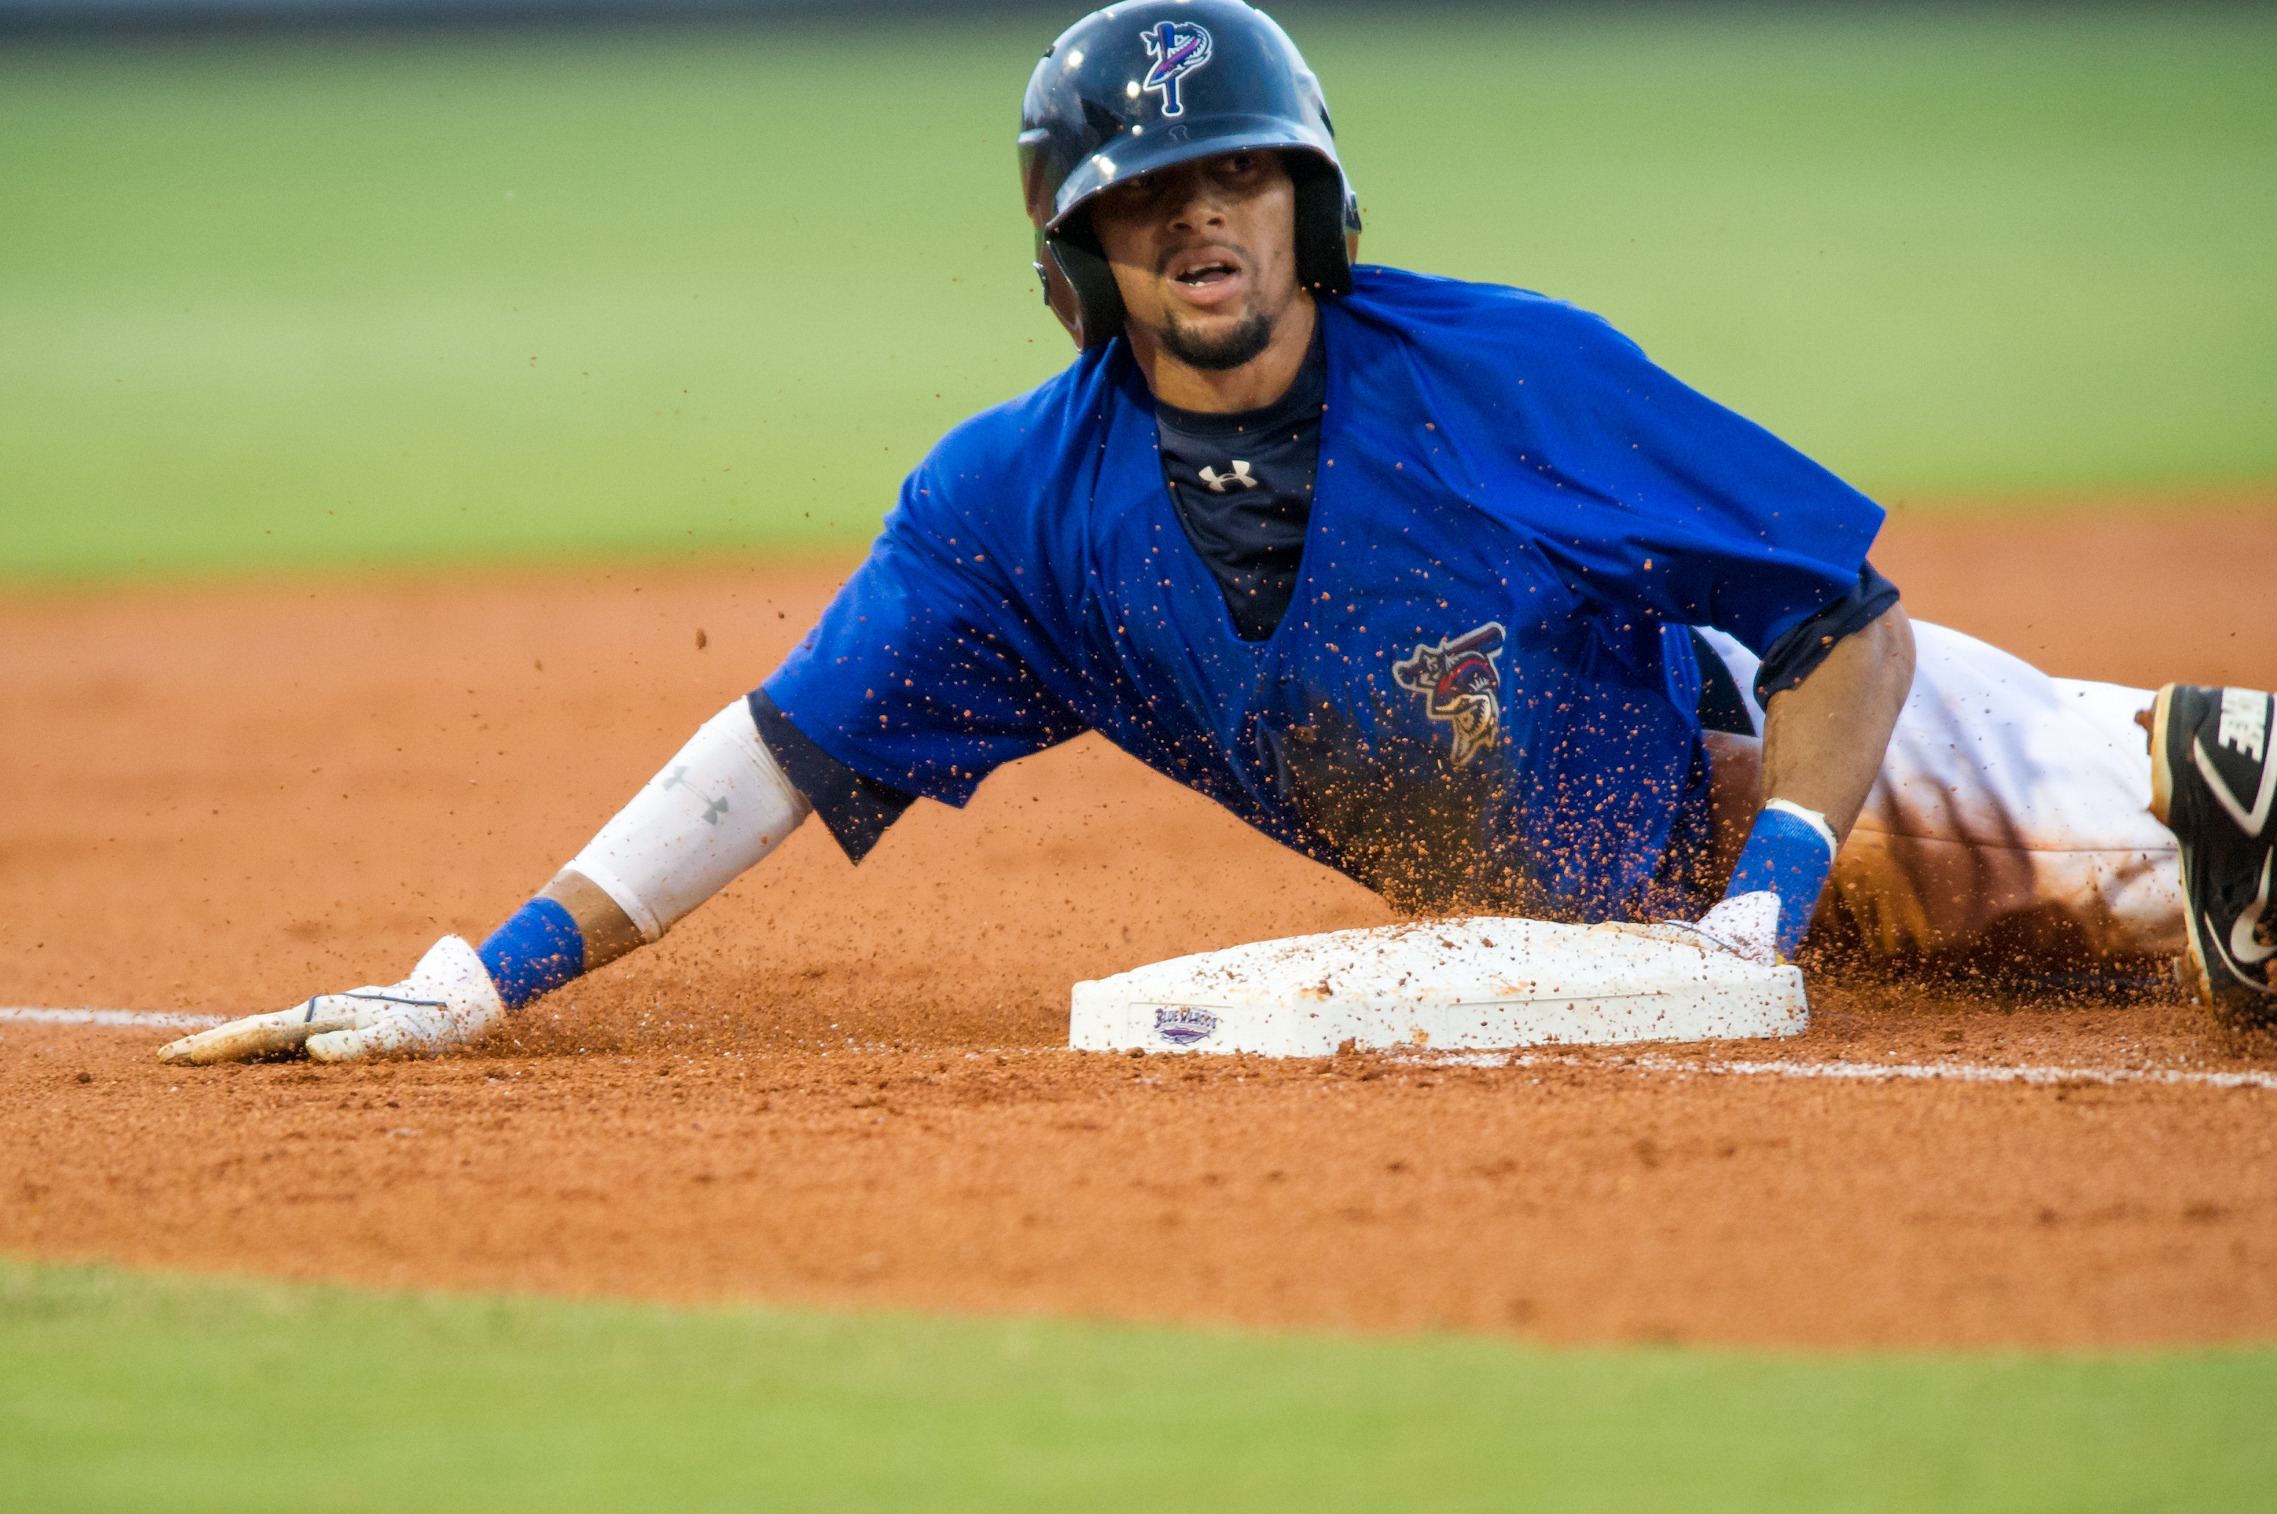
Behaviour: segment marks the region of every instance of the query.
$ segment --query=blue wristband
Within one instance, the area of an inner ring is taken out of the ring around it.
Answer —
[[[1759,813],[1726,890],[1727,899],[1767,889],[1780,900],[1778,949],[1782,958],[1791,958],[1807,932],[1820,895],[1831,872],[1836,847],[1822,817],[1775,800]]]
[[[516,1009],[580,975],[584,968],[584,943],[576,920],[564,906],[550,898],[533,897],[482,943],[478,953],[507,1009]]]

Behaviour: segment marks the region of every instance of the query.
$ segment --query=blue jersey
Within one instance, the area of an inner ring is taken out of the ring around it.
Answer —
[[[1183,532],[1163,479],[1152,397],[1123,340],[1086,352],[1053,381],[957,426],[909,477],[868,558],[760,692],[807,740],[868,783],[961,806],[994,768],[1090,730],[1306,855],[1347,872],[1402,905],[1596,919],[1685,906],[1681,861],[1706,838],[1706,779],[1689,624],[1718,626],[1757,652],[1854,589],[1883,512],[1769,433],[1682,386],[1600,318],[1527,292],[1364,267],[1350,295],[1321,301],[1328,369],[1316,484],[1291,606],[1265,640],[1243,641],[1213,575]]]

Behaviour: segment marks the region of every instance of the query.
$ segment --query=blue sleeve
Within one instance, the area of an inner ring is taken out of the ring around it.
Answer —
[[[774,708],[827,756],[887,790],[963,806],[982,778],[999,766],[1064,741],[1086,728],[1037,670],[1058,663],[1058,648],[1015,586],[1039,577],[995,547],[997,535],[950,505],[959,480],[976,478],[942,463],[940,449],[909,480],[867,559],[834,598],[818,624],[761,687]]]
[[[1530,487],[1527,514],[1542,536],[1546,556],[1577,591],[1616,608],[1636,609],[1667,623],[1714,625],[1761,655],[1789,631],[1852,593],[1885,513],[1871,500],[1766,430],[1699,394],[1654,365],[1634,344],[1596,316],[1534,297],[1518,345],[1512,414],[1520,475]]]

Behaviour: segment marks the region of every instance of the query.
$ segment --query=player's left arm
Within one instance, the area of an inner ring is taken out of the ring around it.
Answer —
[[[1871,623],[1836,643],[1819,666],[1795,687],[1773,694],[1765,709],[1761,784],[1764,803],[1783,801],[1821,815],[1837,846],[1848,837],[1870,790],[1912,683],[1915,649],[1910,623],[1901,605],[1893,605]]]
[[[1854,825],[1875,780],[1912,682],[1915,652],[1910,623],[1902,607],[1892,602],[1868,623],[1835,640],[1798,680],[1770,695],[1765,707],[1759,809],[1722,900],[1701,922],[1702,928],[1756,956],[1790,957],[1802,941],[1839,849]]]
[[[1886,517],[1873,501],[1777,437],[1658,369],[1636,345],[1594,316],[1530,305],[1511,331],[1545,379],[1509,401],[1530,427],[1526,445],[1556,464],[1562,490],[1583,487],[1600,503],[1589,531],[1543,530],[1536,537],[1548,563],[1585,597],[1672,625],[1708,625],[1729,635],[1762,659],[1754,688],[1767,718],[1763,745],[1744,740],[1746,761],[1727,765],[1716,751],[1718,808],[1753,818],[1727,895],[1700,925],[1755,957],[1788,956],[1800,945],[1837,850],[1864,804],[1910,686],[1914,647],[1897,588],[1865,559]]]

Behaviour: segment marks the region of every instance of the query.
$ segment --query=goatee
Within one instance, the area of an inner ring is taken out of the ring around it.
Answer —
[[[1271,342],[1276,322],[1263,312],[1253,312],[1219,335],[1205,338],[1170,314],[1155,334],[1164,351],[1186,365],[1204,371],[1225,371],[1241,367],[1263,353]]]

